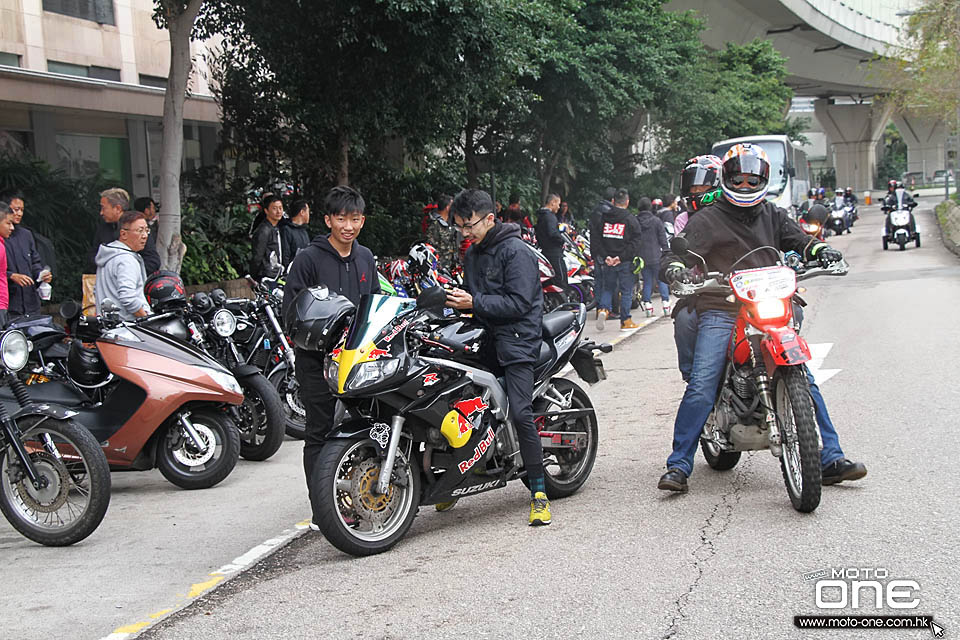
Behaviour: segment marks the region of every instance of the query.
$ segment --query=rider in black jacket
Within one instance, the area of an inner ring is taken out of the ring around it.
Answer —
[[[476,318],[492,332],[497,362],[490,363],[495,371],[502,367],[509,404],[509,414],[520,441],[520,451],[532,496],[529,524],[533,526],[550,524],[551,519],[549,505],[545,491],[542,447],[533,419],[534,366],[541,345],[542,292],[536,258],[520,237],[518,225],[496,221],[492,199],[485,191],[465,190],[454,199],[452,209],[455,225],[472,244],[465,256],[465,279],[469,292],[457,289],[448,293],[448,306],[462,310],[472,310]]]
[[[761,246],[772,246],[781,251],[796,251],[808,259],[817,259],[823,266],[842,260],[840,252],[809,236],[782,210],[766,201],[770,170],[768,157],[761,148],[745,143],[734,147],[725,155],[722,171],[723,199],[703,209],[690,220],[683,233],[689,245],[688,251],[703,256],[710,270],[729,273],[733,264],[750,251]],[[667,471],[660,480],[657,488],[674,491],[687,491],[687,478],[692,473],[694,455],[702,429],[712,409],[718,387],[723,375],[729,339],[734,326],[737,306],[722,295],[697,295],[696,306],[698,320],[694,351],[695,356],[687,388],[679,407],[674,427],[673,451],[667,461]],[[807,375],[824,443],[821,459],[824,485],[862,478],[866,473],[865,467],[844,457],[822,398],[808,370]],[[668,251],[663,257],[661,275],[665,281],[699,282],[704,278],[703,273],[693,268],[700,263],[689,253],[680,256]],[[758,252],[737,264],[739,269],[771,265],[771,252]]]
[[[331,230],[330,234],[316,236],[312,243],[297,254],[290,266],[284,290],[283,315],[288,322],[293,302],[302,289],[324,284],[331,292],[343,295],[356,305],[364,294],[380,294],[379,280],[372,251],[356,242],[365,220],[365,204],[361,195],[351,187],[341,186],[333,189],[327,194],[324,205],[325,222]],[[304,469],[312,505],[320,499],[313,492],[311,479],[326,436],[332,427],[336,401],[325,380],[323,361],[325,353],[297,348],[295,376],[300,387],[300,397],[306,411],[303,458]]]
[[[555,272],[554,281],[561,286],[565,286],[567,282],[564,260],[564,238],[559,229],[559,223],[556,213],[559,209],[560,201],[559,195],[549,194],[546,199],[543,207],[538,212],[535,227],[536,238],[540,249],[551,264]]]

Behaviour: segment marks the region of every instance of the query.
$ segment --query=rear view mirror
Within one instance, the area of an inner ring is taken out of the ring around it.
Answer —
[[[107,298],[102,301],[101,306],[102,312],[107,313],[111,313],[115,312],[120,309],[112,299]]]
[[[443,308],[446,303],[446,292],[441,286],[434,286],[423,290],[416,299],[416,307],[419,309],[438,309]]]
[[[81,306],[76,300],[66,300],[60,305],[59,312],[60,315],[65,321],[70,322],[78,318],[82,310]]]

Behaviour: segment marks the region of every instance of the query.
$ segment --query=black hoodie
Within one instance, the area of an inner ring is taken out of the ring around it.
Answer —
[[[341,294],[357,305],[362,295],[381,292],[375,261],[371,251],[354,240],[350,254],[343,258],[330,243],[327,235],[317,235],[309,245],[298,253],[291,264],[286,279],[283,300],[283,314],[285,318],[297,294],[303,289],[319,285],[326,285],[330,291]]]
[[[521,238],[519,225],[497,222],[487,233],[481,242],[473,244],[467,251],[465,259],[465,286],[473,296],[473,310],[476,318],[492,329],[498,360],[501,366],[524,362],[536,362],[541,342],[542,292],[537,259],[532,251]]]

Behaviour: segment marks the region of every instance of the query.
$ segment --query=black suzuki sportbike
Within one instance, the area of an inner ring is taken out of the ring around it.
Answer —
[[[349,328],[325,360],[327,382],[339,399],[333,430],[318,459],[313,492],[322,496],[316,524],[333,546],[356,557],[387,551],[405,536],[420,506],[441,503],[503,487],[513,480],[526,480],[515,427],[509,419],[508,400],[502,381],[479,360],[485,330],[469,318],[442,316],[446,295],[442,287],[427,288],[416,300],[378,295],[364,295]],[[586,312],[583,305],[571,305],[547,314],[542,318],[543,338],[535,367],[534,414],[544,453],[546,493],[551,500],[571,495],[583,485],[592,470],[597,452],[598,426],[591,399],[579,385],[559,375],[569,361],[588,384],[605,378],[602,363],[593,351],[609,352],[612,347],[582,341]],[[315,295],[327,295],[324,288],[317,288]]]

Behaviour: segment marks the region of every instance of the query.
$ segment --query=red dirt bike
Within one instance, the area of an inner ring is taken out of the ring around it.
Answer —
[[[797,281],[820,275],[846,275],[849,266],[844,260],[822,269],[816,262],[805,265],[798,262],[791,268],[780,263],[780,252],[768,245],[751,251],[735,262],[729,274],[708,271],[704,258],[687,250],[685,238],[674,238],[670,248],[679,255],[691,255],[702,261],[706,279],[702,284],[673,283],[672,291],[679,297],[715,292],[727,295],[727,301],[738,303],[739,308],[730,342],[726,367],[712,412],[701,435],[701,448],[708,465],[715,470],[730,470],[737,464],[743,451],[768,449],[780,460],[783,477],[793,507],[800,512],[812,512],[819,505],[821,494],[820,438],[804,364],[812,359],[808,344],[799,334],[794,318],[794,304],[806,305],[797,294]],[[776,266],[735,270],[736,265],[760,250],[776,254]]]

